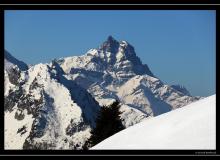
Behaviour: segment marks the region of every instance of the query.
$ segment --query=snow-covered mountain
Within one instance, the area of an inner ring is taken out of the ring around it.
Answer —
[[[181,108],[147,120],[126,129],[106,139],[92,148],[93,149],[204,149],[216,149],[216,95],[214,95],[198,101]]]
[[[90,50],[82,56],[76,56],[58,59],[46,64],[39,64],[28,67],[25,63],[18,60],[5,51],[5,83],[4,88],[5,102],[4,106],[5,112],[5,149],[81,149],[84,143],[90,135],[91,128],[95,127],[95,120],[98,112],[101,106],[110,104],[117,99],[121,105],[121,119],[124,126],[128,127],[147,119],[186,105],[200,99],[200,97],[194,97],[189,94],[185,88],[178,86],[170,86],[164,83],[157,77],[153,74],[147,65],[142,63],[135,51],[134,47],[124,40],[119,42],[109,35],[106,41],[97,48]]]
[[[124,121],[124,125],[127,127],[139,122],[143,119],[161,114],[188,104],[199,99],[201,97],[194,97],[177,87],[170,86],[164,83],[154,75],[146,64],[142,64],[141,60],[136,54],[134,47],[124,40],[119,42],[110,35],[105,42],[96,49],[89,50],[85,55],[62,58],[57,61],[61,66],[66,74],[68,75],[68,79],[73,80],[88,91],[98,101],[100,105],[107,105],[116,99],[121,102],[123,110],[122,116]]]
[[[84,143],[90,135],[91,128],[95,126],[95,122],[96,116],[100,107],[93,97],[84,89],[78,85],[73,81],[68,80],[64,72],[55,61],[54,61],[49,64],[40,64],[33,66],[26,71],[20,71],[18,68],[16,83],[12,82],[9,78],[6,83],[13,83],[13,85],[5,96],[5,102],[4,106],[5,112],[5,149],[81,149]]]

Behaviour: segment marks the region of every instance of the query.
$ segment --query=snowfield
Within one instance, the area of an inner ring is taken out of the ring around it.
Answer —
[[[108,138],[90,149],[216,149],[216,95],[211,96],[190,104],[182,108],[180,108],[153,118],[145,120],[140,123],[126,129]]]
[[[20,121],[16,120],[14,117],[15,114],[17,110],[16,106],[12,112],[13,113],[6,112],[5,115],[5,130],[4,128],[5,136],[5,149],[21,149],[23,146],[25,139],[27,138],[31,131],[31,127],[34,120],[32,116],[33,115],[27,115],[27,113],[26,109],[24,114],[26,115],[24,119]],[[22,127],[25,126],[27,130],[20,133],[18,133],[19,127]]]

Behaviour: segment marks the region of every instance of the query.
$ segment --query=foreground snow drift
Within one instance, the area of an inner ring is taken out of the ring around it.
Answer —
[[[93,149],[216,149],[216,95],[214,95],[198,101],[186,106],[153,118],[144,121],[120,132],[105,140],[92,148]]]

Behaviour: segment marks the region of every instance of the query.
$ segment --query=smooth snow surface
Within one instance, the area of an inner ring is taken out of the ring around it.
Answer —
[[[216,149],[216,95],[214,95],[190,104],[186,106],[150,119],[145,120],[142,122],[126,129],[112,136],[100,143],[93,147],[92,149]]]

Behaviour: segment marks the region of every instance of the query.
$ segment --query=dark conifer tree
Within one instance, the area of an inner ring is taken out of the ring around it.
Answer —
[[[119,103],[120,102],[116,101],[109,106],[105,106],[101,107],[100,112],[96,120],[96,126],[91,132],[91,136],[85,144],[83,148],[83,149],[87,149],[99,143],[105,139],[120,131],[124,129],[124,127],[120,119],[120,116],[121,112],[119,111],[120,107]]]

